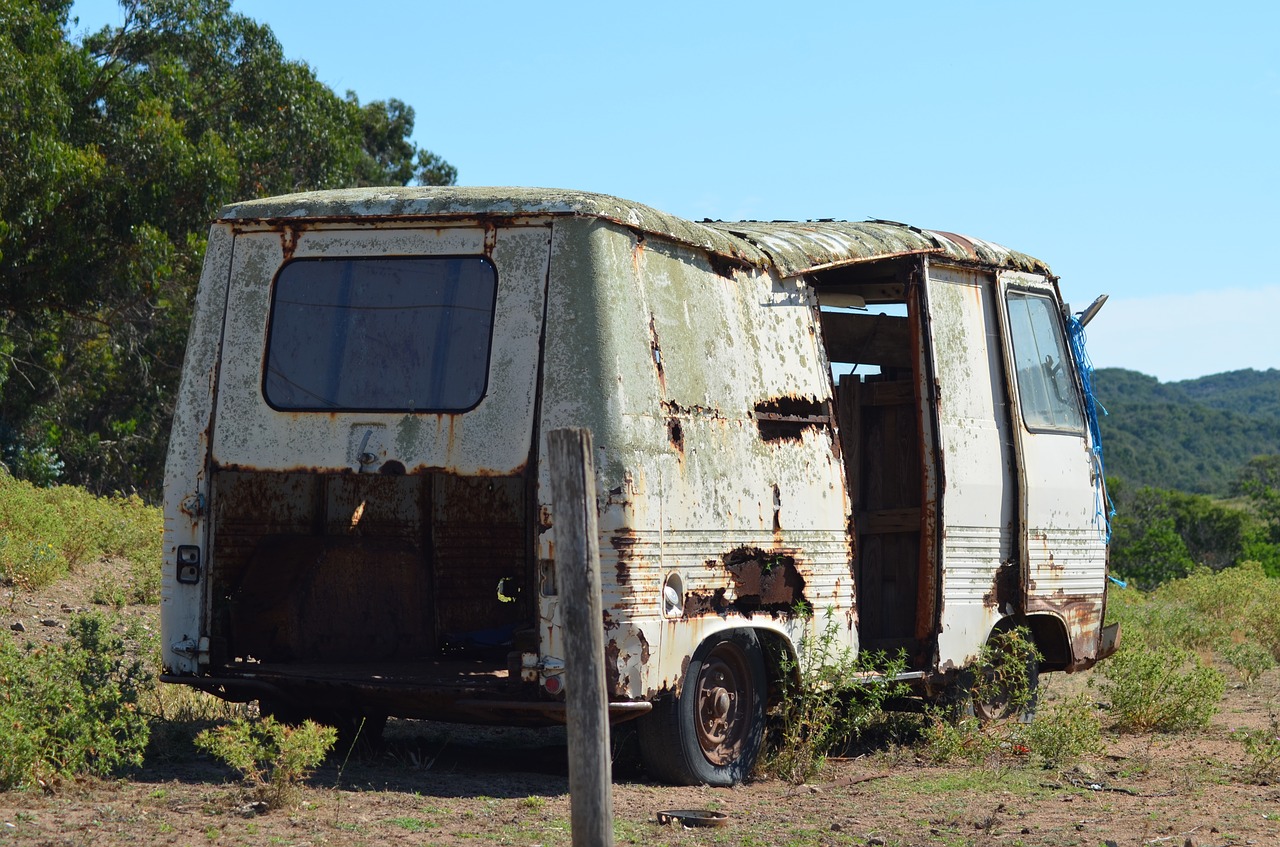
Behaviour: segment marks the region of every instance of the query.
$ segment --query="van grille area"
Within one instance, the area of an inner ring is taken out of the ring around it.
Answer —
[[[456,678],[460,661],[468,666],[469,685],[510,686],[509,654],[536,648],[532,560],[525,477],[469,478],[443,473],[415,475],[341,474],[224,470],[213,475],[210,564],[212,673],[287,681],[292,676],[342,686],[388,685],[408,689]]]

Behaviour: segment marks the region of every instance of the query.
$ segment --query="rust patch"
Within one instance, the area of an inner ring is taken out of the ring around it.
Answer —
[[[667,422],[667,429],[670,442],[677,451],[683,453],[684,447],[684,441],[683,428],[679,419],[675,417],[670,417]]]
[[[635,558],[635,548],[637,544],[637,540],[634,534],[629,532],[622,532],[611,537],[610,542],[617,554],[616,579],[618,585],[625,585],[629,583],[631,564]]]
[[[991,590],[983,595],[982,602],[985,607],[994,608],[1007,614],[1023,612],[1022,593],[1020,589],[1020,567],[1016,561],[1009,561],[1001,564],[994,574]]]
[[[620,649],[615,639],[610,639],[605,647],[606,660],[604,669],[607,689],[615,694],[620,694],[621,676],[619,670]]]
[[[823,428],[830,429],[832,425],[830,405],[825,401],[818,401],[811,398],[784,396],[763,401],[755,405],[754,414],[762,440],[767,442],[788,441],[798,441],[806,430]]]
[[[1085,669],[1097,662],[1102,623],[1102,611],[1103,599],[1101,595],[1079,595],[1067,596],[1059,590],[1051,598],[1043,595],[1028,597],[1027,614],[1046,612],[1059,621],[1065,629],[1070,651],[1066,666],[1061,669],[1071,672]]]
[[[707,253],[709,267],[712,272],[724,278],[732,280],[738,269],[752,267],[749,263],[742,262],[717,253]]]
[[[280,237],[283,259],[286,262],[293,258],[299,238],[299,229],[294,226],[286,226],[280,230]]]
[[[698,405],[687,407],[670,400],[662,400],[660,406],[668,416],[692,417],[696,416],[715,420],[726,420],[718,409]]]
[[[727,611],[730,606],[726,599],[726,588],[719,588],[712,591],[703,591],[691,590],[686,592],[685,599],[685,617],[696,617],[708,614],[721,614]]]
[[[722,560],[726,569],[735,579],[736,598],[732,606],[745,615],[755,611],[778,613],[791,611],[797,603],[804,600],[805,580],[798,570],[794,556],[782,551],[767,552],[754,547],[742,547],[727,553]]]

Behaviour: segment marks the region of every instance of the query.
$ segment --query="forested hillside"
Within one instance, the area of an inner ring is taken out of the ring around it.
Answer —
[[[1101,418],[1107,473],[1134,485],[1220,495],[1229,494],[1242,468],[1255,456],[1280,454],[1280,370],[1241,370],[1179,382],[1163,383],[1154,378],[1129,370],[1109,368],[1095,372],[1096,395],[1109,414]]]

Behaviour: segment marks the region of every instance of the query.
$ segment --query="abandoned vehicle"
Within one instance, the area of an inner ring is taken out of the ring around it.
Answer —
[[[986,241],[889,222],[692,222],[607,195],[539,189],[410,188],[321,191],[226,206],[211,227],[166,464],[162,677],[286,715],[378,721],[389,715],[478,723],[541,725],[564,721],[563,633],[554,578],[556,514],[544,458],[547,433],[560,427],[587,427],[595,438],[606,674],[612,720],[634,719],[653,776],[675,782],[729,785],[746,777],[759,751],[766,712],[802,636],[828,625],[841,648],[902,652],[906,679],[923,696],[938,696],[971,663],[994,632],[1023,625],[1043,655],[1032,672],[1082,670],[1115,649],[1117,630],[1103,627],[1109,517],[1080,329],[1044,262]]]

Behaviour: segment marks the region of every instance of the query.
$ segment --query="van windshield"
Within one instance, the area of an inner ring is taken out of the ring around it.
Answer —
[[[264,397],[272,407],[284,410],[425,411],[466,411],[478,405],[486,390],[497,282],[494,265],[485,257],[372,257],[335,259],[299,259],[284,264],[275,281],[263,385]]]
[[[1068,361],[1068,354],[1061,330],[1061,318],[1053,301],[1047,297],[1022,291],[1010,290],[1007,297],[1011,339],[1017,372],[1018,395],[1024,420],[1029,429],[1058,430],[1083,433],[1083,417]]]

